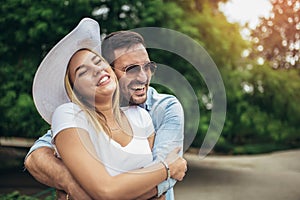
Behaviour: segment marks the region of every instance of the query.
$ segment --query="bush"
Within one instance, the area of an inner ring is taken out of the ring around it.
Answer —
[[[20,194],[18,191],[14,191],[14,192],[7,194],[3,194],[0,196],[0,200],[38,200],[38,198],[28,196]]]
[[[0,196],[0,200],[40,200],[38,199],[51,200],[56,199],[55,196],[55,195],[46,196],[45,198],[41,198],[41,195],[43,195],[46,193],[52,192],[54,191],[52,190],[54,189],[50,188],[49,189],[42,192],[46,192],[45,193],[41,193],[37,195],[33,196],[30,196],[22,194],[18,191],[15,191],[11,193],[5,194],[1,194]]]

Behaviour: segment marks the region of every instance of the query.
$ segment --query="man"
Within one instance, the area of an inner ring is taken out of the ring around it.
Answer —
[[[183,126],[184,120],[182,106],[174,96],[162,94],[158,94],[153,88],[149,87],[150,81],[155,67],[155,63],[151,62],[147,53],[143,38],[139,34],[129,31],[120,31],[109,34],[103,41],[102,46],[102,52],[103,56],[111,65],[114,70],[119,82],[122,100],[122,105],[139,105],[148,111],[153,121],[156,133],[155,142],[153,150],[153,155],[156,162],[163,160],[167,154],[177,146],[183,147]],[[53,155],[53,148],[51,144],[51,134],[49,130],[47,134],[37,140],[29,152],[25,159],[25,166],[34,177],[39,181],[47,185],[64,191],[74,199],[89,199],[89,197],[72,176],[62,162]],[[147,193],[140,197],[140,199],[158,198],[165,195],[166,199],[174,199],[173,187],[177,181],[172,179],[168,179]]]

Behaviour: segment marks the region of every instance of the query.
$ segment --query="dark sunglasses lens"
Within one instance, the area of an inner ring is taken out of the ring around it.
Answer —
[[[125,71],[128,75],[134,75],[139,73],[140,71],[141,66],[139,65],[131,65],[133,66],[128,66]],[[146,72],[150,70],[152,74],[153,73],[154,73],[156,69],[157,68],[156,63],[152,62],[150,62],[148,63],[143,66],[143,70]]]
[[[140,70],[140,66],[138,65],[134,65],[127,67],[125,71],[126,71],[127,74],[135,74],[139,72]]]

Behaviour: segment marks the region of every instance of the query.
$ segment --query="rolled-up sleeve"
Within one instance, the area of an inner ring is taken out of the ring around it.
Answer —
[[[184,127],[184,115],[183,111],[182,106],[178,100],[173,96],[168,95],[161,101],[155,102],[158,104],[153,106],[153,110],[151,110],[152,118],[153,122],[155,126],[156,133],[155,142],[153,150],[154,161],[158,162],[164,160],[169,153],[177,147],[181,147],[181,150],[179,154],[181,156],[183,155]],[[158,188],[158,196],[164,193],[175,185],[176,182],[177,181],[171,178],[158,185],[157,190]]]
[[[54,147],[51,142],[51,130],[48,130],[47,133],[46,133],[42,136],[37,139],[28,152],[25,158],[25,161],[27,157],[34,151],[39,148],[44,147],[48,147],[54,149]]]

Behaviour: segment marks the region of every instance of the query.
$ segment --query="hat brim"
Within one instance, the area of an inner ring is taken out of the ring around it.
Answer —
[[[66,92],[64,80],[68,64],[70,59],[74,53],[81,49],[88,49],[92,50],[97,53],[101,54],[101,50],[100,27],[97,21],[89,18],[83,18],[75,28],[55,45],[46,56],[41,63],[36,73],[34,78],[32,91],[33,93],[33,99],[38,112],[47,123],[51,124],[52,115],[56,108],[62,104],[69,102],[71,102]]]

